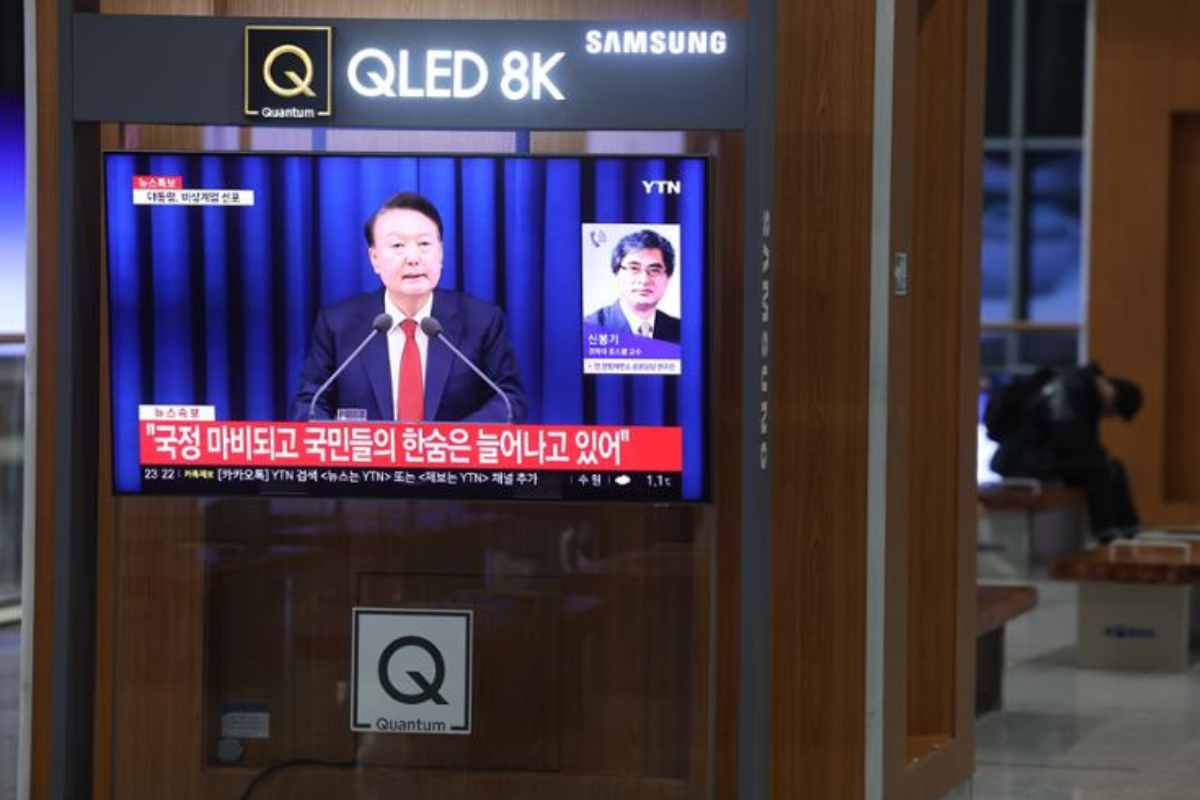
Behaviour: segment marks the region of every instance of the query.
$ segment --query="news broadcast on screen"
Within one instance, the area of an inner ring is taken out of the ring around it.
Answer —
[[[113,153],[105,154],[105,201],[114,491],[124,494],[357,496],[372,497],[694,501],[708,500],[709,174],[705,158]]]

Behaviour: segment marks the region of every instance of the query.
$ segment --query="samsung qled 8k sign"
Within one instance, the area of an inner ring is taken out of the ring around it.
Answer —
[[[592,22],[583,21],[279,20],[76,14],[74,39],[77,80],[73,96],[76,120],[217,124],[263,124],[401,128],[660,129],[742,129],[746,88],[745,24],[734,21]]]
[[[195,154],[110,153],[106,157],[106,230],[111,342],[114,481],[117,492],[136,493],[629,500],[698,500],[707,498],[708,330],[708,164],[702,158]]]
[[[510,49],[491,63],[485,55],[471,49],[424,48],[415,50],[401,45],[395,52],[372,46],[358,50],[349,57],[345,77],[350,89],[359,96],[367,98],[424,98],[471,100],[493,89],[508,101],[565,101],[567,97],[556,81],[555,70],[567,60],[568,52],[562,49],[549,51]],[[583,53],[592,56],[723,56],[727,48],[727,34],[722,30],[590,29],[584,32]]]

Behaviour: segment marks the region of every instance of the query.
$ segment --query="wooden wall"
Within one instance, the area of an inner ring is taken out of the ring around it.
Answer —
[[[911,9],[915,42],[911,91],[896,99],[911,106],[913,134],[907,151],[897,150],[898,161],[911,156],[911,182],[896,189],[896,204],[909,203],[911,292],[896,316],[908,328],[893,337],[893,362],[905,364],[909,373],[892,388],[904,396],[892,399],[892,413],[906,415],[897,428],[905,439],[889,453],[891,478],[905,495],[897,506],[904,519],[888,525],[889,604],[900,607],[887,631],[889,657],[887,721],[891,744],[886,759],[890,797],[941,797],[972,774],[974,750],[975,538],[975,424],[978,365],[978,324],[985,13],[984,1],[920,0]]]
[[[773,473],[774,668],[773,769],[777,797],[855,798],[866,792],[865,717],[870,367],[875,53],[875,2],[780,4],[779,93],[777,107],[775,240],[772,255],[775,274]],[[977,379],[978,277],[984,25],[983,0],[896,2],[890,250],[910,253],[911,294],[889,298],[886,639],[884,797],[935,799],[969,778],[973,766],[974,526],[974,411]]]
[[[1194,221],[1200,208],[1200,58],[1195,43],[1200,31],[1200,6],[1159,0],[1131,4],[1112,0],[1097,0],[1089,227],[1090,269],[1087,300],[1089,354],[1109,373],[1136,379],[1146,393],[1143,410],[1134,423],[1106,422],[1101,436],[1129,470],[1143,524],[1189,526],[1200,524],[1200,403],[1200,372],[1194,352],[1200,318],[1200,245]]]
[[[866,498],[870,312],[870,269],[875,3],[855,1],[841,3],[779,2],[776,198],[773,232],[774,309],[772,486],[774,602],[773,774],[778,797],[788,796],[780,787],[805,787],[810,798],[861,797],[864,789],[866,587]]]

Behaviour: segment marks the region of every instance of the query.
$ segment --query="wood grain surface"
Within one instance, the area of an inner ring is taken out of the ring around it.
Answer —
[[[1053,578],[1062,580],[1128,583],[1162,585],[1178,585],[1200,583],[1200,542],[1154,542],[1119,542],[1062,558],[1052,563],[1050,573]]]
[[[779,3],[776,199],[773,230],[772,433],[772,545],[774,654],[772,773],[776,797],[859,798],[864,792],[867,489],[874,37],[875,3],[858,1],[833,3]]]
[[[1164,490],[1166,499],[1200,502],[1200,468],[1196,463],[1200,447],[1200,403],[1187,401],[1200,387],[1200,358],[1196,357],[1196,345],[1200,338],[1200,227],[1194,223],[1200,213],[1200,107],[1189,113],[1171,113],[1169,157],[1169,225],[1167,262],[1165,392],[1166,410]]]
[[[60,142],[58,132],[58,102],[60,75],[57,54],[57,34],[60,23],[57,3],[40,9],[35,16],[35,39],[39,62],[35,79],[37,111],[35,121],[40,138],[35,156],[38,180],[55,191],[39,191],[33,200],[39,225],[31,236],[36,252],[36,320],[30,333],[36,359],[33,378],[36,401],[36,423],[32,431],[37,458],[33,471],[36,484],[33,513],[36,535],[32,560],[34,566],[32,658],[32,683],[36,690],[31,702],[30,786],[48,789],[51,778],[52,760],[53,692],[39,688],[53,686],[54,638],[55,599],[56,553],[54,530],[58,511],[55,492],[56,476],[55,452],[57,439],[55,398],[58,334],[58,258],[60,253],[58,191]]]
[[[982,585],[977,587],[977,635],[981,636],[1003,626],[1012,619],[1036,607],[1039,595],[1038,590],[1035,586],[1016,586]]]
[[[1081,489],[1056,486],[1044,487],[1035,492],[1024,488],[1007,487],[998,484],[980,486],[977,495],[979,503],[986,509],[992,511],[1027,511],[1031,512],[1073,509],[1083,510],[1086,506],[1085,492]]]
[[[1137,380],[1144,392],[1143,410],[1132,423],[1105,422],[1101,433],[1107,447],[1126,464],[1143,524],[1152,526],[1187,525],[1200,521],[1200,464],[1195,457],[1200,428],[1195,400],[1200,384],[1194,352],[1198,300],[1196,280],[1199,253],[1193,219],[1200,197],[1195,115],[1200,112],[1200,64],[1193,45],[1200,30],[1200,6],[1155,0],[1134,5],[1106,0],[1096,4],[1095,85],[1090,174],[1088,333],[1089,354],[1109,373]]]
[[[898,363],[907,366],[908,374],[894,384],[906,396],[889,401],[891,415],[903,414],[903,443],[889,446],[889,475],[904,491],[904,501],[889,507],[888,544],[889,555],[886,707],[885,792],[888,797],[939,798],[968,779],[973,770],[974,732],[973,715],[975,632],[975,422],[978,374],[978,324],[984,17],[984,3],[949,0],[920,0],[897,5],[897,101],[910,107],[912,173],[907,186],[896,186],[896,204],[910,204],[910,292],[907,306],[907,337],[892,340],[893,376]],[[909,118],[897,112],[897,126]],[[904,518],[892,523],[893,510]],[[901,58],[907,46],[913,56]],[[902,160],[909,150],[897,150]]]

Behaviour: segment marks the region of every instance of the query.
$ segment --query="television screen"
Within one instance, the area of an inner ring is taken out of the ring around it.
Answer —
[[[560,499],[697,500],[707,499],[708,164],[704,158],[108,153],[105,158],[107,275],[110,322],[114,490],[119,493]]]

